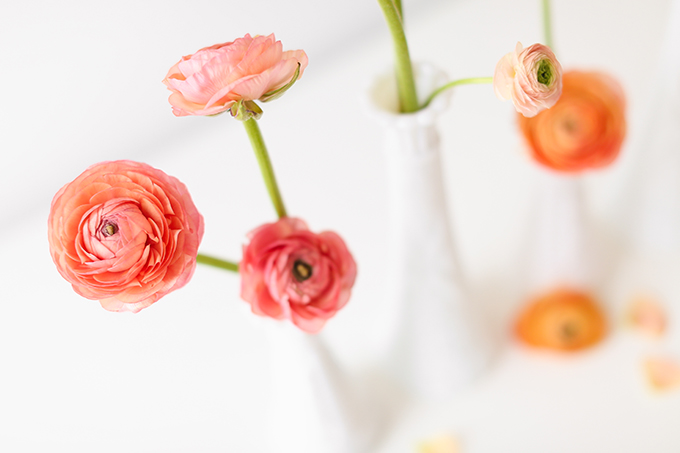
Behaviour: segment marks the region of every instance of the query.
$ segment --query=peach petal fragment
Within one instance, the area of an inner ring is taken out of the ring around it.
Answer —
[[[680,387],[680,363],[676,359],[656,357],[658,358],[648,358],[644,363],[644,367],[649,384],[656,390],[664,391],[674,389]]]
[[[516,332],[520,340],[531,346],[560,351],[574,351],[583,349],[593,346],[602,340],[606,331],[606,325],[604,315],[594,300],[586,293],[569,289],[559,289],[542,295],[531,301],[519,316],[516,326]]]
[[[449,435],[443,435],[423,442],[418,446],[417,453],[460,453],[458,443],[455,438]]]
[[[631,305],[627,314],[627,320],[629,325],[633,328],[652,337],[660,337],[665,333],[667,326],[667,317],[665,312],[661,305],[653,299],[646,297],[635,300]]]

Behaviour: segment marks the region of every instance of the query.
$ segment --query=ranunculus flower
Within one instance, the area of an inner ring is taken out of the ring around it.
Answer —
[[[527,117],[532,117],[544,110],[552,107],[560,97],[562,90],[562,67],[550,48],[542,44],[535,44],[523,49],[522,43],[517,43],[515,51],[507,54],[497,63],[493,79],[494,91],[500,99],[512,101],[517,111]]]
[[[534,300],[523,310],[517,322],[516,329],[519,339],[529,345],[542,348],[566,351],[580,350],[594,345],[602,340],[606,332],[606,324],[604,316],[597,304],[588,294],[568,289],[559,289],[542,295]]]
[[[243,38],[227,43],[215,45],[201,49],[192,55],[185,56],[170,69],[163,82],[172,91],[169,101],[176,116],[200,115],[211,115],[226,111],[239,101],[265,100],[280,93],[274,93],[283,88],[293,80],[299,68],[298,79],[302,74],[308,63],[307,56],[303,50],[283,51],[281,42],[276,40],[274,35],[252,37],[247,33]]]
[[[342,239],[336,233],[328,231],[317,234],[310,231],[305,222],[299,219],[284,217],[276,222],[263,225],[249,233],[249,243],[243,247],[243,257],[239,267],[241,276],[241,297],[251,305],[252,311],[256,314],[277,319],[288,319],[303,331],[314,334],[348,302],[357,271],[355,262]]]
[[[183,286],[190,280],[196,265],[197,252],[204,230],[203,218],[197,210],[184,184],[175,178],[146,164],[130,161],[113,161],[93,165],[74,180],[60,189],[53,199],[48,221],[48,237],[51,254],[59,272],[73,287],[76,292],[86,298],[96,300],[107,310],[137,312],[149,306],[168,293]]]
[[[626,134],[625,101],[623,90],[617,81],[608,75],[596,72],[569,71],[564,74],[562,96],[554,107],[537,115],[534,119],[518,116],[520,129],[528,145],[531,154],[536,161],[552,169],[565,172],[574,172],[606,166],[614,161],[618,155]]]

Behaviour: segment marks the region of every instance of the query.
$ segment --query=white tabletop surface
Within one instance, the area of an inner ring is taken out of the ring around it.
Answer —
[[[6,2],[0,6],[0,83],[4,86],[0,114],[0,221],[0,452],[266,452],[262,419],[268,399],[268,351],[261,325],[240,298],[238,276],[202,266],[188,285],[136,315],[114,314],[76,295],[57,273],[47,251],[46,221],[52,194],[94,162],[127,158],[146,162],[184,181],[207,222],[202,251],[238,260],[246,231],[275,218],[242,126],[229,118],[174,118],[166,99],[168,94],[160,80],[181,55],[246,34],[275,32],[287,49],[305,48],[311,60],[306,74],[287,95],[267,105],[261,124],[290,214],[305,218],[314,230],[334,229],[345,238],[360,267],[351,303],[328,324],[322,335],[348,372],[359,377],[373,370],[390,339],[390,301],[384,299],[387,212],[380,130],[363,112],[363,95],[373,76],[391,65],[392,45],[377,2],[354,0],[333,3],[309,0],[242,2]],[[563,356],[526,350],[510,335],[510,325],[522,303],[521,267],[537,171],[522,149],[511,104],[497,101],[490,86],[461,87],[453,95],[449,110],[440,119],[447,188],[455,238],[471,295],[484,306],[502,346],[489,372],[455,400],[432,404],[416,401],[390,401],[390,423],[374,450],[380,453],[413,452],[417,442],[446,432],[459,438],[464,453],[627,452],[680,452],[680,392],[651,393],[642,375],[641,360],[651,353],[680,354],[680,339],[674,327],[663,341],[646,341],[621,327],[622,309],[637,292],[653,292],[669,308],[672,323],[680,292],[677,286],[680,258],[648,254],[625,227],[635,212],[625,196],[641,184],[637,171],[648,150],[641,143],[659,66],[672,0],[554,0],[556,50],[564,67],[605,70],[620,79],[628,96],[629,139],[617,164],[586,177],[588,204],[608,269],[599,286],[612,331],[601,345],[585,353]],[[416,0],[404,2],[413,60],[435,62],[453,78],[492,75],[496,61],[519,41],[527,45],[542,40],[538,0]]]

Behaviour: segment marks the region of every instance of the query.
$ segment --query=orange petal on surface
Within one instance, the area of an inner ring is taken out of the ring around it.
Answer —
[[[668,390],[680,386],[680,362],[674,359],[666,358],[650,358],[645,361],[644,366],[648,381],[653,388],[657,390]]]
[[[653,299],[649,298],[638,298],[632,303],[627,315],[627,321],[632,327],[639,331],[655,337],[660,337],[665,332],[667,324],[667,319],[666,314],[662,306]]]
[[[559,289],[542,295],[530,302],[519,317],[516,326],[516,332],[520,340],[529,345],[542,348],[565,351],[573,351],[582,349],[595,345],[604,337],[606,330],[606,323],[603,313],[594,300],[587,293],[566,289]]]
[[[421,443],[418,447],[417,453],[459,453],[458,442],[451,436],[447,435],[443,435]]]

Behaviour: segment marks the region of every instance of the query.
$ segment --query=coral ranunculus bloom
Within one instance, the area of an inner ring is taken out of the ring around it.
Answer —
[[[604,315],[593,299],[584,293],[567,289],[559,289],[552,292],[542,295],[530,303],[519,317],[516,327],[516,331],[520,339],[527,344],[532,346],[549,349],[567,351],[580,350],[591,346],[599,342],[604,336],[606,329]]]
[[[185,56],[170,69],[163,82],[172,93],[168,99],[176,116],[200,115],[210,115],[223,112],[231,108],[233,104],[239,101],[254,101],[283,88],[292,81],[296,74],[299,79],[308,63],[307,56],[303,50],[283,51],[281,42],[276,40],[274,35],[253,37],[247,35],[234,41],[204,48],[191,55]]]
[[[583,170],[605,167],[614,161],[618,155],[626,134],[625,99],[623,90],[618,82],[606,74],[594,72],[569,71],[564,74],[562,95],[557,103],[550,109],[546,110],[531,118],[518,115],[519,126],[532,156],[537,162],[554,170],[565,172],[578,172]]]
[[[310,231],[303,220],[285,217],[274,223],[265,224],[248,234],[250,241],[243,249],[243,257],[239,267],[241,278],[241,297],[251,305],[252,312],[277,319],[288,319],[303,331],[314,334],[348,302],[357,272],[355,261],[340,236],[333,232],[328,231],[317,234]]]
[[[86,298],[99,301],[106,310],[137,312],[149,306],[165,295],[185,285],[193,275],[198,249],[204,230],[203,218],[197,210],[184,184],[175,178],[146,164],[130,161],[112,161],[93,165],[74,180],[62,187],[53,199],[48,221],[48,238],[51,254],[59,272],[72,286],[77,293]]]

